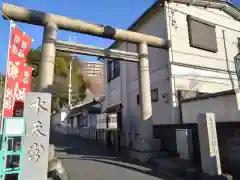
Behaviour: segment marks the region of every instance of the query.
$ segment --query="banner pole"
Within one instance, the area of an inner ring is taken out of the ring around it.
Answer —
[[[9,64],[9,59],[10,47],[12,32],[13,22],[14,21],[10,20],[10,26],[9,35],[8,50],[7,59],[6,68],[5,77],[5,81],[4,85],[5,83],[4,87],[5,85],[4,90],[3,100],[2,107],[2,114],[1,121],[0,134],[2,134],[3,127],[4,111],[5,100],[5,96],[7,81],[7,72]]]

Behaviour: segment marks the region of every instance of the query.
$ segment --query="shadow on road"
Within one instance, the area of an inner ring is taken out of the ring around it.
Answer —
[[[69,155],[75,155],[73,156],[68,156],[58,157],[61,159],[72,159],[84,161],[91,161],[95,162],[104,163],[110,165],[116,166],[130,170],[135,171],[155,177],[160,178],[166,180],[173,180],[173,178],[163,172],[161,172],[157,167],[152,164],[148,163],[141,163],[137,160],[131,158],[125,153],[117,153],[113,151],[107,149],[103,147],[103,145],[96,141],[80,138],[82,137],[71,135],[66,135],[56,132],[51,132],[50,143],[54,144],[57,150],[60,154],[63,153]]]

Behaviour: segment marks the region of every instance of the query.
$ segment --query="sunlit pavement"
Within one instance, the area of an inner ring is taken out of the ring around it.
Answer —
[[[87,140],[81,138],[76,136],[69,136],[54,132],[55,133],[51,133],[51,143],[55,144],[57,151],[58,156],[62,161],[68,172],[69,180],[143,180],[171,180],[168,178],[164,178],[156,167],[150,166],[152,165],[141,164],[125,155],[121,155],[113,153],[106,149],[95,141]]]

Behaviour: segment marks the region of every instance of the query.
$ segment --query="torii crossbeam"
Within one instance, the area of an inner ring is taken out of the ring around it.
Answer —
[[[3,2],[2,9],[3,14],[9,18],[16,21],[35,25],[44,26],[44,35],[41,56],[38,88],[39,90],[46,89],[53,84],[54,66],[56,49],[64,51],[68,51],[71,46],[71,50],[80,53],[88,53],[88,55],[94,55],[128,61],[139,63],[139,76],[140,74],[139,87],[140,100],[141,118],[140,135],[135,144],[136,144],[135,148],[139,150],[138,153],[149,153],[152,146],[150,145],[156,143],[156,141],[152,141],[153,136],[152,127],[152,120],[151,122],[152,114],[151,94],[150,83],[149,66],[148,53],[148,46],[169,50],[168,49],[170,45],[169,41],[162,38],[131,31],[114,28],[110,26],[99,25],[83,21],[78,19],[74,19],[58,15],[28,9],[10,4],[4,3]],[[138,45],[138,53],[120,52],[117,50],[109,50],[83,45],[72,45],[57,41],[57,30],[59,29],[66,30],[100,37],[134,43]],[[119,53],[123,56],[120,58]]]

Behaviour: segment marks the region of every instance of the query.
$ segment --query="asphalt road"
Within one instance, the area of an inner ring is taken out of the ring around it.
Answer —
[[[52,132],[51,135],[50,142],[56,146],[58,156],[62,161],[64,165],[68,172],[69,180],[171,180],[168,178],[164,178],[158,168],[153,166],[154,165],[141,164],[137,161],[132,159],[126,155],[120,154],[122,155],[117,154],[106,149],[100,144],[95,141],[87,140],[77,136],[64,135],[56,132]]]

